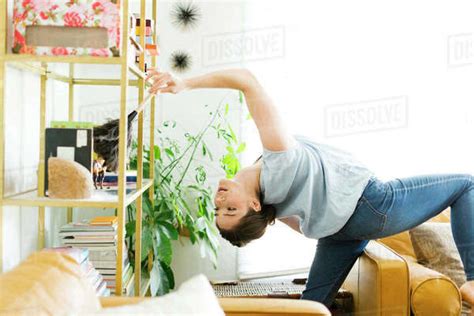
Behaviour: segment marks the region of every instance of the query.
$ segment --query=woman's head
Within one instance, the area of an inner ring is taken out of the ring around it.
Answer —
[[[275,209],[269,205],[262,205],[259,192],[245,181],[234,181],[225,179],[220,181],[215,197],[216,215],[216,224],[222,236],[234,245],[239,247],[243,246],[252,240],[260,238],[264,233],[268,225],[274,223],[275,217]]]

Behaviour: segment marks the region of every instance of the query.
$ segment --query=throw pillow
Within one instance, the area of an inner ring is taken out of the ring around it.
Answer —
[[[441,273],[452,279],[458,287],[466,282],[466,278],[462,262],[454,241],[449,223],[442,223],[428,222],[410,230],[410,235],[415,252],[419,263],[425,266]]]
[[[161,297],[147,299],[140,303],[132,305],[126,305],[118,307],[106,308],[101,310],[98,315],[108,314],[127,315],[190,315],[223,316],[224,312],[220,306],[217,298],[208,280],[204,275],[200,274],[188,280],[181,285],[177,291],[168,294]]]

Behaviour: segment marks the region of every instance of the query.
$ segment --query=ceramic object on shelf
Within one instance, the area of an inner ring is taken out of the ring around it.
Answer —
[[[94,190],[94,186],[91,174],[86,168],[77,162],[55,157],[48,158],[48,194],[50,198],[67,199],[86,199],[91,197]]]

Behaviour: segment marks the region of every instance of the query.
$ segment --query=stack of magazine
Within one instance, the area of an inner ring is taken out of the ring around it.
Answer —
[[[89,258],[93,266],[99,271],[106,283],[106,286],[113,295],[115,293],[117,249],[117,216],[100,216],[84,222],[67,224],[62,227],[59,233],[62,245],[86,249],[89,251]],[[124,245],[122,276],[123,289],[122,293],[126,295],[133,295],[133,272],[129,262],[126,245]]]
[[[53,248],[46,248],[41,251],[57,252],[66,254],[73,258],[80,266],[87,279],[95,290],[98,296],[110,296],[110,291],[107,287],[106,283],[103,278],[101,274],[95,269],[93,265],[90,261],[88,249],[81,248],[65,247],[57,247]]]

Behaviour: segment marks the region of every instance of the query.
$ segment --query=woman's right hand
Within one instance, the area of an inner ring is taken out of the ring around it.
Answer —
[[[148,76],[147,74],[146,81],[153,79],[152,87],[149,89],[149,93],[155,94],[158,93],[171,93],[176,94],[184,90],[188,87],[186,86],[185,81],[172,74],[168,72],[160,72],[157,68],[153,68],[148,71]]]

